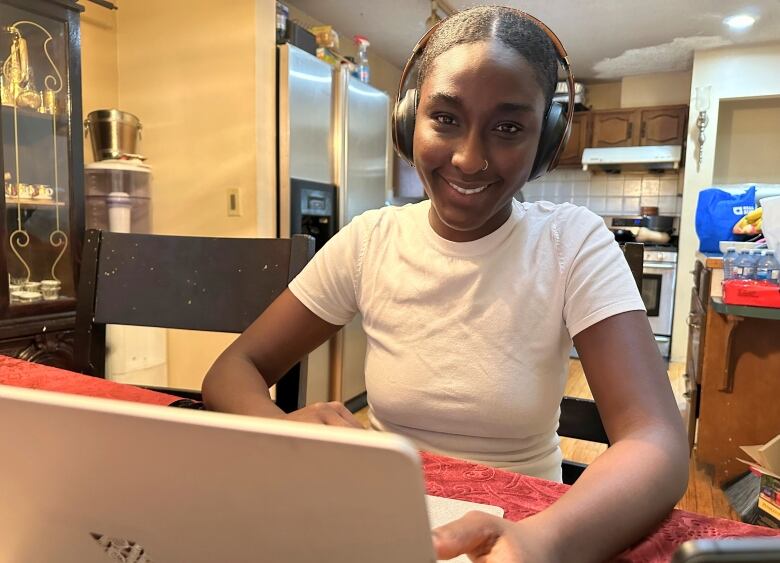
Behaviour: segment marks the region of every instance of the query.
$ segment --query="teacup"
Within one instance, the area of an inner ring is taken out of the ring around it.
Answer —
[[[54,300],[58,299],[61,286],[61,282],[57,280],[43,280],[41,283],[41,290],[44,300]]]
[[[46,199],[48,200],[53,198],[54,190],[47,185],[43,184],[37,184],[33,186],[34,190],[33,197],[35,199]]]
[[[17,184],[17,192],[19,197],[25,199],[32,199],[35,193],[35,188],[33,185],[22,183]]]
[[[23,284],[23,290],[27,292],[40,292],[41,286],[41,282],[29,281],[28,281]]]

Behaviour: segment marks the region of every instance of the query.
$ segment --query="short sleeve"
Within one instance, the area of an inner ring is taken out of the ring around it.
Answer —
[[[289,283],[289,288],[295,297],[317,316],[334,325],[344,325],[352,320],[358,311],[357,296],[360,266],[365,245],[368,218],[365,214],[355,218],[325,244],[299,274]]]
[[[557,245],[564,272],[565,285],[564,294],[564,321],[571,337],[606,318],[624,312],[645,309],[635,281],[622,251],[602,219],[585,208],[573,206],[563,206],[557,228],[558,239]]]

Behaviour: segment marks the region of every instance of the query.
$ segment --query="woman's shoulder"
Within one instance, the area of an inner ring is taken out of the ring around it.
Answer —
[[[562,203],[558,204],[547,201],[537,201],[535,202],[525,202],[521,203],[527,221],[548,227],[555,230],[561,235],[565,234],[575,236],[579,233],[589,232],[596,228],[607,228],[602,218],[587,208],[569,203]]]
[[[383,207],[366,211],[352,219],[350,225],[357,229],[364,235],[369,235],[378,229],[385,231],[416,224],[422,219],[426,219],[430,202],[426,200],[418,203],[412,203],[401,206],[388,205]]]

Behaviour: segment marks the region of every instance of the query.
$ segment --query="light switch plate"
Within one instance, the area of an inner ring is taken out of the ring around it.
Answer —
[[[227,191],[227,216],[241,216],[241,211],[240,190],[237,188],[229,188]]]

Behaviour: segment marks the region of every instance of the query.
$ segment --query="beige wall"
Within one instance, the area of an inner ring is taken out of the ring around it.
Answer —
[[[780,67],[780,42],[756,46],[725,48],[695,53],[691,89],[688,140],[689,149],[686,153],[685,172],[678,266],[678,275],[673,332],[672,359],[676,361],[684,360],[687,341],[687,328],[685,323],[692,284],[689,272],[692,268],[699,242],[694,229],[695,213],[699,190],[713,185],[718,139],[721,102],[780,96],[780,74],[772,70]],[[709,123],[706,132],[707,140],[704,146],[701,168],[697,170],[696,161],[697,131],[695,125],[697,114],[693,97],[696,87],[711,85],[711,101],[708,113]],[[722,106],[728,109],[728,103]]]
[[[620,81],[603,83],[586,84],[587,94],[587,104],[592,110],[611,109],[620,107],[621,93],[621,87],[622,85]]]
[[[626,77],[619,81],[601,83],[587,84],[587,105],[593,110],[687,104],[690,96],[691,78],[691,71],[676,72],[645,74]]]
[[[756,182],[775,183],[780,182],[780,167],[777,162],[780,151],[780,97],[758,99],[725,101],[720,104],[715,150],[715,162],[712,182],[720,184]]]
[[[640,107],[687,104],[690,97],[691,77],[691,71],[674,72],[647,74],[626,77],[622,79],[620,107]]]
[[[85,10],[81,15],[82,65],[83,102],[82,107],[84,118],[93,110],[111,108],[118,106],[119,96],[119,87],[117,53],[117,11],[106,9],[90,2],[83,2]],[[84,145],[85,163],[93,162],[93,157],[88,138]]]
[[[144,124],[144,139],[141,148],[153,170],[153,222],[155,232],[174,235],[247,236],[275,233],[274,212],[266,202],[275,191],[275,141],[273,62],[274,3],[250,0],[232,1],[215,10],[213,4],[176,0],[134,0],[123,4],[117,15],[117,41],[120,107],[139,116]],[[235,336],[222,334],[168,331],[168,363],[169,385],[198,388],[206,369]],[[238,188],[241,200],[242,217],[227,216],[227,189]]]

